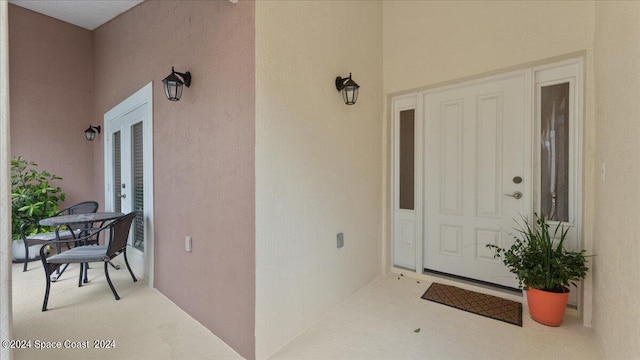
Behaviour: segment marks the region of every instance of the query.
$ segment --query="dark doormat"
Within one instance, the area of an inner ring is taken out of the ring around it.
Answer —
[[[445,285],[433,282],[421,298],[476,314],[520,326],[522,326],[522,304],[514,301],[508,300],[493,296],[462,289],[454,286]]]

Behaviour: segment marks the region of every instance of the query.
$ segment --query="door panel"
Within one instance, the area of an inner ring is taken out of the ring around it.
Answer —
[[[502,151],[502,100],[503,96],[500,94],[487,96],[479,97],[478,102],[478,123],[476,147],[476,162],[477,166],[476,187],[477,200],[476,205],[476,216],[481,217],[487,217],[500,218],[502,210],[501,204],[502,198],[500,182],[502,175],[503,156]]]
[[[463,144],[462,133],[463,123],[462,119],[463,109],[463,102],[459,100],[440,102],[440,115],[439,119],[433,119],[439,124],[433,124],[439,127],[440,131],[440,146],[441,150],[439,155],[437,173],[440,173],[440,214],[463,215],[463,196],[462,192],[463,180],[463,161],[462,157],[463,153]]]
[[[425,150],[424,155],[424,268],[511,287],[517,287],[517,281],[484,245],[488,243],[508,247],[512,242],[513,220],[529,214],[531,201],[529,171],[531,164],[527,147],[531,146],[527,129],[529,118],[526,99],[528,80],[524,73],[468,85],[423,93]],[[524,180],[516,184],[514,177],[519,177]],[[511,196],[516,192],[523,194]]]

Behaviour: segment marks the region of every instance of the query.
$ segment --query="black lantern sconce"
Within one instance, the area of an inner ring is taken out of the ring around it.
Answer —
[[[191,75],[189,71],[185,73],[180,73],[175,71],[173,66],[172,69],[172,73],[164,79],[162,81],[164,85],[165,94],[168,99],[172,101],[177,101],[181,99],[183,85],[189,87],[191,83]]]
[[[94,141],[96,133],[101,133],[101,127],[99,126],[94,127],[90,124],[89,128],[85,130],[85,136],[87,141]]]
[[[346,105],[352,105],[356,103],[358,95],[358,90],[360,86],[353,80],[350,72],[348,78],[342,78],[338,76],[335,81],[336,87],[338,91],[342,91],[343,99]]]

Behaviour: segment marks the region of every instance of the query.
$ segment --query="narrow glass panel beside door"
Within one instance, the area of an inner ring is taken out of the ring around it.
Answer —
[[[394,101],[394,107],[401,107],[395,113],[393,121],[394,141],[393,155],[394,161],[393,171],[394,197],[393,204],[394,210],[393,261],[393,265],[412,270],[416,270],[416,241],[417,237],[416,222],[416,178],[416,137],[417,131],[416,108],[416,98],[409,97]]]
[[[133,230],[133,247],[141,251],[144,251],[144,180],[143,171],[144,167],[143,148],[143,127],[142,121],[132,126],[132,145],[133,152],[132,156],[133,180],[133,211],[137,212],[137,216],[134,220]]]
[[[400,112],[400,118],[399,165],[399,209],[414,210],[414,186],[415,152],[415,109],[405,110]]]
[[[121,162],[121,135],[120,131],[116,131],[118,132],[113,133],[113,173],[114,191],[113,193],[114,207],[113,211],[118,212],[122,212],[122,200],[121,193],[122,185]]]
[[[540,109],[541,119],[541,152],[540,156],[541,198],[540,210],[547,220],[569,222],[569,107],[569,82],[556,85],[541,87]]]

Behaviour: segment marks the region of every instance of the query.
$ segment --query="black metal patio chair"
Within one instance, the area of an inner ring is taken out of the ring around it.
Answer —
[[[93,262],[104,262],[104,266],[105,276],[116,300],[121,300],[113,285],[109,276],[108,269],[110,260],[111,260],[120,254],[124,255],[125,263],[134,282],[137,282],[137,279],[132,271],[127,259],[126,250],[129,233],[133,220],[136,216],[136,212],[132,212],[117,219],[98,229],[94,229],[91,233],[83,237],[76,239],[80,244],[85,240],[92,237],[98,233],[107,232],[105,238],[108,240],[105,245],[81,245],[47,258],[44,247],[40,249],[40,254],[46,277],[46,288],[42,311],[46,311],[47,307],[51,284],[51,276],[61,265],[66,264],[77,263],[81,265]],[[82,270],[81,270],[78,286],[82,286]],[[63,242],[66,240],[54,240],[54,242]]]
[[[27,270],[29,259],[29,247],[35,245],[45,245],[54,240],[63,239],[70,241],[77,237],[81,237],[83,229],[81,225],[69,225],[67,230],[62,230],[57,233],[55,231],[35,234],[26,236],[25,231],[28,226],[33,225],[40,229],[40,224],[31,224],[26,222],[21,224],[20,231],[25,248],[25,257],[24,261],[23,272]],[[77,214],[95,213],[99,207],[99,203],[95,201],[85,201],[70,206],[59,211],[55,216]]]

